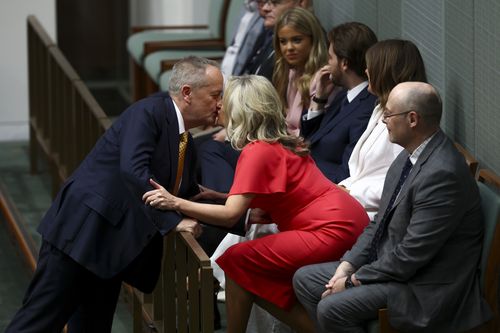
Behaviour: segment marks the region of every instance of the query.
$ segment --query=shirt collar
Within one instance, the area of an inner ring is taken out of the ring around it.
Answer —
[[[180,110],[173,99],[172,100],[173,104],[176,112],[178,124],[179,130],[179,134],[181,134],[185,132],[186,131],[184,121],[181,113]]]
[[[354,99],[355,99],[360,92],[366,87],[368,86],[368,81],[363,81],[363,82],[359,84],[353,88],[347,91],[347,98],[349,103]]]
[[[427,145],[432,139],[435,135],[436,135],[437,131],[436,132],[422,142],[414,151],[410,156],[409,158],[413,165],[416,163],[419,157]]]

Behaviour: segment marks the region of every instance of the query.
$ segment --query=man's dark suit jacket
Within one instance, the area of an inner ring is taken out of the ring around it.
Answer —
[[[274,71],[275,55],[274,57],[275,52],[273,44],[273,30],[263,30],[257,41],[254,49],[246,64],[242,69],[240,73],[234,75],[253,74],[262,76],[266,77],[270,81],[272,81],[273,69]]]
[[[367,126],[369,120],[375,106],[376,101],[376,97],[368,92],[366,87],[348,104],[343,105],[346,100],[347,90],[343,90],[337,94],[330,106],[322,115],[309,120],[302,119],[301,126],[301,134],[309,143],[312,156],[321,171],[327,177],[334,183],[338,183],[349,176],[349,171],[348,162],[354,147]]]
[[[391,325],[403,332],[461,332],[476,326],[488,319],[490,315],[487,304],[481,296],[478,271],[484,229],[478,188],[462,156],[447,137],[439,130],[426,146],[413,167],[390,211],[392,215],[386,233],[378,249],[378,260],[368,264],[369,251],[373,237],[397,184],[404,164],[408,156],[408,151],[402,151],[388,170],[385,182],[378,217],[368,225],[351,250],[341,258],[357,267],[356,277],[364,284],[390,283],[387,308]]]
[[[167,189],[171,190],[175,182],[178,161],[179,139],[178,121],[172,100],[167,93],[159,93],[134,104],[125,111],[104,134],[78,168],[65,183],[38,228],[43,238],[99,277],[104,279],[123,274],[123,280],[144,291],[152,291],[159,275],[162,252],[162,239],[158,234],[165,235],[183,219],[178,213],[171,211],[161,211],[145,205],[141,199],[145,192],[152,189],[148,179],[154,178]],[[194,171],[195,154],[192,149],[193,145],[191,136],[186,154],[184,171],[179,195],[186,197],[197,193]]]

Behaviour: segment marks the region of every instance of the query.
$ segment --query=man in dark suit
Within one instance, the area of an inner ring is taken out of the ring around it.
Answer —
[[[297,271],[294,277],[294,286],[297,296],[321,332],[364,332],[365,321],[377,319],[378,309],[387,307],[391,325],[403,332],[461,332],[479,325],[490,317],[489,307],[481,295],[478,270],[482,245],[483,227],[479,193],[476,184],[463,158],[454,145],[439,128],[442,106],[438,92],[430,85],[425,83],[407,82],[394,87],[389,97],[384,114],[391,142],[401,145],[404,149],[388,170],[378,214],[375,220],[369,224],[350,251],[346,252],[339,262],[307,266]]]
[[[321,69],[316,91],[307,114],[303,116],[301,126],[301,134],[310,144],[311,155],[322,172],[334,183],[338,183],[349,176],[348,162],[353,149],[366,127],[375,106],[376,97],[369,93],[367,89],[368,85],[366,74],[365,52],[378,41],[375,34],[367,25],[356,22],[348,22],[335,27],[328,33],[329,45],[329,63]],[[336,87],[342,87],[329,106],[325,108],[329,96]]]
[[[162,252],[162,236],[172,231],[188,231],[198,235],[200,228],[196,221],[174,212],[162,211],[143,204],[142,195],[153,188],[148,180],[152,178],[183,197],[188,197],[197,193],[198,189],[194,173],[195,153],[192,148],[192,139],[186,131],[196,126],[213,124],[220,108],[223,78],[217,63],[203,58],[189,57],[180,61],[174,66],[170,86],[170,93],[160,93],[139,101],[128,108],[101,137],[86,158],[65,183],[41,222],[39,229],[43,239],[35,274],[26,294],[22,306],[10,323],[7,332],[60,332],[70,317],[75,314],[69,326],[70,331],[99,332],[110,332],[114,312],[122,280],[147,293],[153,291],[160,272]],[[184,159],[182,155],[181,137],[185,148]]]
[[[221,65],[221,69],[223,73],[228,75],[239,74],[246,63],[251,56],[256,43],[264,29],[264,21],[261,9],[262,6],[259,5],[256,0],[247,0],[243,3],[244,12],[239,21],[237,30],[230,46],[226,50]]]

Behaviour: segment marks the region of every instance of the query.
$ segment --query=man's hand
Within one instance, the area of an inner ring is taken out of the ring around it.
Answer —
[[[355,269],[353,265],[346,261],[344,261],[338,266],[334,276],[330,280],[325,286],[326,290],[321,297],[323,298],[331,294],[345,290],[345,283],[346,277],[350,274],[354,273]]]
[[[315,95],[319,98],[328,98],[328,97],[334,89],[334,85],[332,81],[330,76],[331,74],[331,69],[329,65],[324,65],[319,71],[319,75],[317,83]]]
[[[195,238],[198,238],[202,233],[202,228],[200,224],[194,219],[186,217],[176,226],[176,232],[188,232],[192,234]]]
[[[341,185],[337,185],[339,188],[348,193],[350,193],[350,190],[345,187],[346,186]]]
[[[255,209],[251,209],[249,216],[248,223],[249,225],[254,224],[269,224],[274,223],[271,219],[270,215],[266,212],[264,210],[257,208],[253,208]]]

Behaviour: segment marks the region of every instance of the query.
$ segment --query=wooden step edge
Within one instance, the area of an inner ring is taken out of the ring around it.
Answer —
[[[27,231],[27,229],[20,214],[16,208],[14,203],[9,199],[5,185],[0,182],[0,210],[6,220],[8,228],[13,235],[25,260],[32,272],[34,272],[36,265],[36,260],[37,254],[36,247],[33,240]]]

